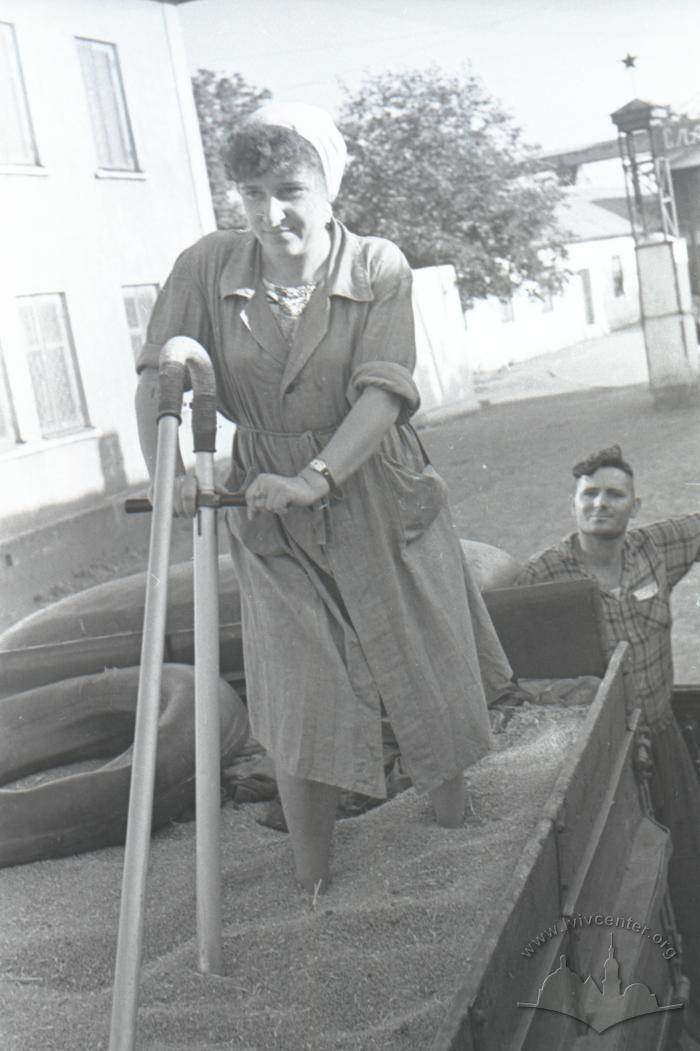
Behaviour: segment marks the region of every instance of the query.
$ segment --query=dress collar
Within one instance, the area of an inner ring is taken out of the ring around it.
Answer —
[[[327,294],[340,296],[362,302],[368,302],[374,299],[368,266],[360,239],[334,218],[331,222],[331,245],[326,282]],[[220,297],[233,295],[252,300],[262,283],[260,277],[260,245],[252,232],[245,232],[236,245],[236,249],[229,257],[222,271],[219,284]]]

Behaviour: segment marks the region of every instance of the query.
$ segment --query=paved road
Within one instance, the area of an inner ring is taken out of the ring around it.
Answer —
[[[603,337],[573,345],[511,366],[495,374],[476,377],[476,386],[479,399],[494,404],[535,397],[580,391],[590,391],[648,383],[648,371],[643,337],[639,326],[631,326]]]

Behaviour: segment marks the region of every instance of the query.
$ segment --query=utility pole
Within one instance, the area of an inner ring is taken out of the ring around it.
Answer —
[[[668,108],[635,99],[610,115],[618,131],[620,154],[624,172],[628,211],[634,239],[639,281],[640,304],[651,391],[656,403],[683,404],[700,397],[700,367],[689,277],[687,244],[679,233],[669,162],[664,148],[665,132],[674,125]]]

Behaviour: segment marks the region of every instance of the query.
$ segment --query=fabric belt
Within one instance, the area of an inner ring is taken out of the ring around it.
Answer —
[[[256,427],[240,423],[236,423],[236,427],[243,430],[266,437],[281,438],[294,438],[312,437],[315,435],[333,434],[341,424],[339,423],[327,427],[315,429],[308,429],[302,432],[279,432]]]

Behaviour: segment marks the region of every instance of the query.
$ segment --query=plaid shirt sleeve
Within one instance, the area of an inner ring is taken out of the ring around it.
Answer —
[[[700,559],[700,512],[660,522],[644,527],[641,531],[652,540],[666,567],[668,584],[672,588],[685,576],[696,560]]]

